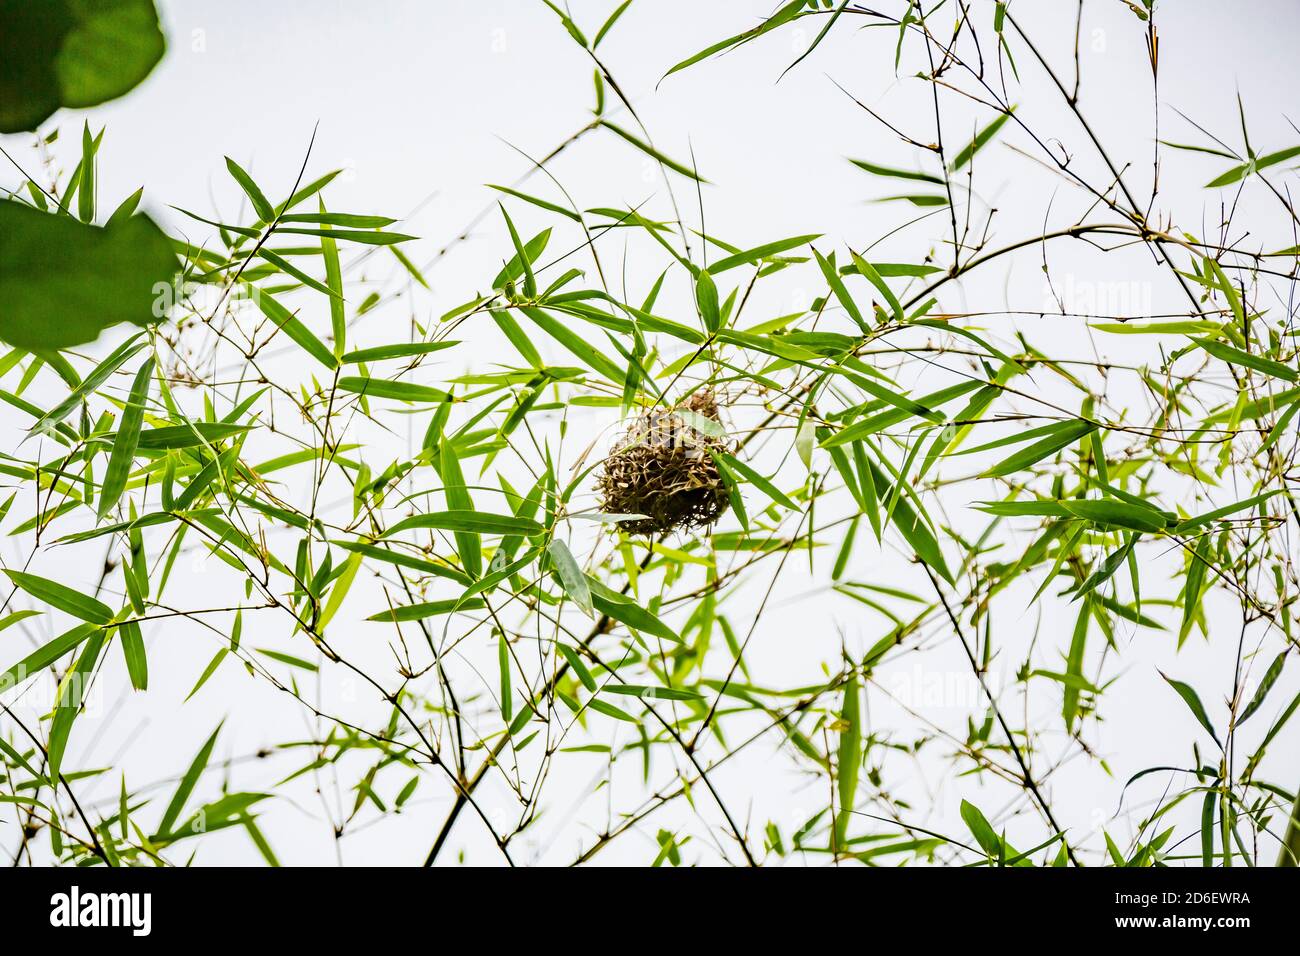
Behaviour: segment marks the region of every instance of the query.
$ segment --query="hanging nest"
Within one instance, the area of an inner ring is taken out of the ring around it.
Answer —
[[[620,521],[617,527],[628,533],[645,534],[711,526],[729,506],[729,488],[710,452],[728,452],[728,444],[721,426],[718,404],[711,390],[697,392],[673,410],[655,410],[644,413],[634,421],[605,462],[597,484],[602,495],[601,510],[606,513],[643,516]]]

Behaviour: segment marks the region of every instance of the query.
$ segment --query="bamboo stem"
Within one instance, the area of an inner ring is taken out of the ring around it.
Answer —
[[[1298,792],[1295,804],[1290,816],[1277,863],[1277,867],[1288,868],[1293,868],[1300,864],[1300,792]]]

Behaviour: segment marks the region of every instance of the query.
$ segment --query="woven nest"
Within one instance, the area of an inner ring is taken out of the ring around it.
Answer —
[[[605,513],[643,516],[619,521],[618,528],[635,535],[703,527],[713,524],[729,506],[729,489],[710,452],[727,452],[729,444],[721,434],[709,434],[699,428],[698,415],[720,425],[718,404],[710,391],[697,392],[673,410],[654,410],[641,415],[632,423],[612,454],[606,460],[597,484],[602,495],[601,508]],[[686,416],[679,414],[682,410],[695,414]]]

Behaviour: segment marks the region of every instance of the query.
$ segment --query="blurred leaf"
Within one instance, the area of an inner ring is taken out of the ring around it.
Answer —
[[[170,241],[150,219],[138,215],[102,228],[83,224],[66,217],[43,213],[15,201],[0,201],[0,299],[5,307],[0,313],[0,339],[28,350],[64,349],[96,339],[106,328],[126,322],[141,326],[160,322],[171,302],[172,280],[177,268]]]
[[[61,106],[83,109],[120,97],[141,82],[161,59],[166,45],[152,0],[100,0],[86,3],[79,0],[42,0],[38,3],[9,0],[3,6],[3,28],[0,32],[0,134],[33,130]]]

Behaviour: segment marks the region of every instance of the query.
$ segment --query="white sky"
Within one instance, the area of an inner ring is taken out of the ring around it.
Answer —
[[[171,49],[161,67],[130,97],[90,112],[92,125],[107,124],[100,169],[101,208],[146,185],[146,207],[176,229],[193,229],[168,203],[234,222],[241,196],[226,174],[222,155],[234,156],[276,198],[292,185],[314,126],[320,123],[307,177],[341,166],[349,171],[327,193],[332,209],[407,217],[400,228],[422,238],[406,251],[423,264],[496,198],[484,183],[513,183],[528,167],[518,151],[539,157],[591,120],[591,67],[542,3],[529,0],[219,0],[162,0]],[[843,95],[831,80],[921,140],[932,136],[929,87],[893,74],[894,32],[841,29],[780,84],[775,78],[812,37],[789,29],[655,85],[670,64],[757,21],[774,3],[637,0],[600,50],[663,151],[696,164],[713,183],[703,191],[706,230],[743,246],[802,233],[823,233],[825,247],[873,244],[912,215],[900,205],[866,202],[885,192],[844,157],[912,167],[922,160]],[[1182,1],[1161,6],[1161,137],[1201,142],[1174,106],[1239,147],[1236,96],[1240,92],[1259,152],[1290,146],[1300,137],[1287,121],[1300,76],[1294,51],[1300,3]],[[1209,644],[1195,637],[1175,656],[1170,635],[1127,634],[1102,707],[1108,721],[1088,736],[1113,773],[1074,760],[1051,779],[1052,802],[1075,834],[1109,820],[1126,777],[1151,764],[1188,764],[1196,727],[1154,668],[1196,683],[1213,714],[1222,715],[1239,631],[1234,609],[1224,604]],[[155,686],[79,737],[81,763],[123,765],[137,781],[177,771],[221,716],[230,715],[220,752],[231,757],[308,731],[296,708],[230,666],[188,705],[180,702],[218,644],[193,629],[177,627],[149,635]],[[1150,190],[1153,107],[1141,27],[1120,2],[1089,0],[1083,37],[1082,108],[1142,196]],[[884,630],[852,603],[807,596],[812,581],[786,580],[755,638],[755,669],[782,683],[815,676],[844,641],[861,648]],[[980,199],[997,210],[995,246],[1077,218],[1088,202],[1006,144],[1033,146],[1008,125],[1001,142],[980,154]],[[493,217],[429,272],[432,293],[402,297],[358,326],[356,340],[370,344],[472,297],[490,281],[502,259],[504,234]],[[668,215],[661,179],[632,148],[606,133],[585,138],[553,164],[552,171],[582,206],[639,204]],[[772,748],[762,746],[718,776],[754,833],[771,817],[789,834],[823,795],[770,761]],[[1085,293],[1132,295],[1156,312],[1186,308],[1141,252],[1104,257],[1073,244],[1050,248],[1054,273]],[[430,776],[406,813],[344,841],[341,858],[350,863],[410,863],[422,860],[450,797]],[[1007,794],[952,777],[942,763],[890,762],[887,780],[912,794],[921,826],[961,833],[955,805],[966,795],[994,817]],[[1044,308],[1040,249],[1031,249],[943,293],[947,311]],[[1209,235],[1218,223],[1217,197],[1199,188],[1226,166],[1222,160],[1167,152],[1157,202],[1182,228]],[[993,677],[1009,684],[1030,643],[1065,648],[1073,618],[1069,606],[1022,610],[1031,592],[1008,598],[996,621],[1007,647]],[[266,829],[285,863],[331,863],[336,853],[309,785],[295,791],[299,804],[269,809]],[[1028,55],[1019,52],[1021,118],[1059,138],[1086,176],[1102,180],[1095,156]],[[603,818],[604,793],[574,809],[559,795],[532,837],[539,860],[565,863]],[[1003,344],[1017,326],[1039,345],[1125,360],[1128,343],[1092,340],[1070,320],[1027,317],[989,326]],[[1055,64],[1068,67],[1074,4],[1061,1],[1015,8]],[[893,680],[911,677],[917,692],[965,673],[950,640],[903,662]],[[1248,190],[1237,216],[1265,246],[1292,244],[1268,198]],[[855,577],[917,588],[916,570],[873,545],[859,548]],[[875,259],[918,262],[944,233],[937,218],[882,242]],[[693,825],[689,813],[668,812],[597,860],[646,863],[657,826]],[[1300,725],[1279,739],[1265,776],[1286,787],[1300,782]],[[758,306],[750,321],[777,316],[818,291],[789,280]],[[204,843],[199,862],[243,862],[254,858],[246,837],[236,834]],[[557,770],[557,794],[577,795],[600,775],[598,757]],[[921,732],[906,714],[869,695],[873,725],[909,739]],[[234,787],[267,787],[290,769],[282,762],[233,767]],[[981,709],[960,701],[919,710],[958,733]],[[476,823],[465,815],[453,843],[469,847],[471,861],[493,862]],[[982,114],[952,95],[953,140],[964,141]],[[1256,720],[1261,730],[1296,690],[1293,666]],[[627,284],[640,296],[663,264],[631,257]],[[614,2],[573,2],[577,21],[592,35]],[[1030,724],[1059,726],[1059,702],[1036,692]],[[636,805],[639,781],[630,777],[613,790],[617,810]],[[364,274],[389,289],[403,288],[386,258]],[[487,334],[472,361],[497,362],[499,340]],[[516,204],[521,231],[540,228],[543,216]],[[1042,832],[1027,819],[1007,824],[1026,843]],[[56,155],[70,168],[79,137],[64,136]],[[679,190],[688,219],[699,225],[693,190]],[[1153,799],[1168,781],[1163,776],[1129,798]],[[115,773],[92,796],[115,799]],[[80,127],[81,114],[60,114],[65,132]],[[4,434],[15,437],[22,422],[5,413]],[[3,143],[21,158],[26,140],[7,136]],[[701,834],[691,848],[707,861],[712,852]],[[553,187],[536,178],[526,189],[552,196]],[[1007,544],[1012,551],[1030,540],[1027,526]],[[1165,579],[1153,590],[1172,598],[1177,585]],[[324,691],[347,704],[354,687]]]

